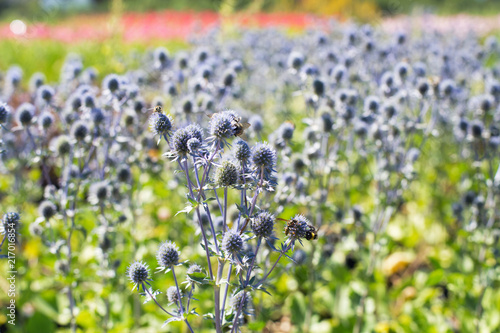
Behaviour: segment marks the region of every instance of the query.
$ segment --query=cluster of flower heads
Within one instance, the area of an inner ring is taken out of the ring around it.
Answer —
[[[452,209],[459,222],[472,215],[465,227],[468,231],[493,224],[495,220],[490,208],[494,206],[499,181],[495,175],[500,135],[500,74],[499,66],[483,66],[489,55],[497,56],[500,50],[494,36],[486,40],[428,33],[417,36],[402,34],[386,34],[368,26],[335,25],[327,31],[312,30],[297,36],[288,36],[276,30],[242,31],[241,38],[230,43],[221,42],[216,34],[193,40],[194,48],[172,55],[164,48],[158,48],[144,55],[143,66],[120,75],[111,73],[98,82],[99,73],[93,68],[86,68],[78,55],[70,54],[64,62],[58,83],[49,83],[41,72],[29,78],[27,92],[23,85],[23,70],[17,66],[10,67],[2,77],[0,96],[0,172],[14,175],[13,179],[25,182],[27,169],[39,169],[43,198],[37,198],[39,217],[29,228],[33,236],[41,237],[51,252],[58,256],[57,271],[64,275],[71,273],[71,243],[58,239],[83,228],[75,217],[83,207],[93,209],[99,216],[96,226],[101,256],[107,264],[101,276],[115,276],[121,263],[112,260],[115,227],[131,217],[123,213],[134,205],[134,184],[142,173],[157,175],[163,173],[188,187],[191,211],[207,255],[214,253],[250,275],[257,274],[253,260],[263,238],[272,245],[276,238],[286,237],[290,245],[303,239],[315,239],[318,226],[326,222],[323,213],[337,221],[351,219],[356,227],[367,224],[368,219],[363,209],[350,201],[353,185],[349,182],[353,173],[367,169],[371,176],[361,180],[356,190],[363,194],[377,187],[376,203],[394,208],[402,204],[410,183],[417,178],[415,164],[420,158],[429,140],[454,140],[457,157],[474,165],[489,161],[488,177],[493,187],[483,186],[482,177],[461,177],[463,196]],[[172,242],[161,243],[157,256],[158,266],[167,272],[179,264],[179,250]],[[128,269],[128,278],[146,293],[151,277],[147,263],[135,262]],[[276,233],[276,217],[289,205],[299,205],[315,218],[313,223],[299,214],[286,222],[282,233]],[[242,290],[234,294],[231,304],[236,314],[250,313],[251,296]],[[186,278],[190,285],[212,278],[207,269],[194,264],[188,269]],[[182,298],[191,299],[176,286],[167,290],[168,301],[183,311]],[[231,191],[238,191],[241,201],[235,215],[223,201]],[[329,258],[333,252],[331,245],[343,237],[329,232],[323,252]],[[378,233],[387,223],[379,220],[368,229]],[[19,216],[5,216],[1,226],[4,234],[6,220],[19,222]],[[177,163],[164,163],[162,150]],[[342,187],[348,189],[341,195],[331,195]],[[358,237],[357,243],[363,247],[364,237]],[[257,238],[259,246],[249,246]],[[347,255],[346,262],[356,261]],[[148,121],[151,131],[144,130]],[[173,168],[183,172],[174,175]]]

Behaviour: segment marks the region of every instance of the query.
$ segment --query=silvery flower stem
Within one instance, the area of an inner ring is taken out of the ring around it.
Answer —
[[[210,211],[210,210],[207,204],[204,204],[203,206],[209,220],[209,222],[213,239],[216,249],[217,254],[220,254],[220,252],[218,244],[218,240],[217,240],[214,226]],[[194,168],[195,176],[197,183],[198,187],[200,190],[200,192],[204,192],[203,191],[200,183],[198,171],[196,167],[196,165]],[[203,193],[202,194],[202,196],[205,200],[205,197]],[[200,216],[197,217],[200,219]]]
[[[251,264],[248,269],[247,274],[245,285],[247,286],[249,282],[252,270],[253,270],[258,252],[259,249],[262,241],[262,237],[259,237],[257,242],[257,246],[254,253]]]
[[[217,333],[222,333],[221,311],[220,302],[220,280],[222,277],[223,272],[224,264],[219,258],[218,261],[218,267],[217,276],[214,287],[214,300],[215,324]]]
[[[264,168],[265,167],[261,167],[260,178],[260,180],[257,188],[256,188],[254,196],[251,203],[251,207],[247,218],[245,223],[240,231],[240,234],[242,234],[246,228],[250,220],[250,218],[248,218],[252,215],[256,204],[257,198],[259,194],[263,184]]]
[[[224,187],[224,198],[223,217],[223,233],[227,231],[228,227],[227,226],[227,216],[228,200],[227,187]]]
[[[239,306],[236,314],[234,320],[233,318],[233,323],[231,333],[235,332],[239,331],[237,330],[239,317],[241,313],[242,309],[242,303],[243,305],[246,301],[246,292],[244,292],[241,302],[240,306]]]
[[[72,209],[71,225],[68,236],[67,244],[66,244],[68,251],[68,272],[71,272],[71,262],[72,258],[71,241],[72,235],[75,227],[76,205],[77,198],[80,185],[81,182],[79,178],[76,187],[71,209]],[[76,322],[74,314],[74,299],[72,293],[72,284],[70,283],[68,291],[68,296],[70,304],[71,324],[72,332],[76,332]],[[81,163],[81,156],[79,156],[77,163]]]
[[[194,333],[192,328],[187,319],[184,319],[184,321],[188,327],[191,333]]]
[[[177,280],[175,272],[175,268],[173,265],[171,268],[173,275],[176,287],[176,289],[179,301],[179,307],[181,315],[181,317],[184,313],[184,309],[181,296],[180,291]]]
[[[193,290],[194,286],[193,288],[193,283],[191,283],[191,287],[188,295],[186,307],[186,312],[189,313],[190,304],[192,297]]]
[[[151,298],[157,305],[159,308],[169,315],[173,317],[175,317],[177,316],[172,313],[171,313],[163,308],[158,302],[151,292],[150,292],[148,288],[144,288],[144,285],[143,288],[148,294]]]
[[[65,168],[63,178],[63,182],[64,190],[62,198],[62,203],[65,208],[67,203],[67,201],[66,203],[68,192],[69,182],[71,166],[73,165],[74,152],[75,148],[72,144],[70,151],[69,157],[67,165],[65,165]],[[66,219],[66,210],[64,209],[63,211]]]
[[[184,163],[184,167],[183,165],[179,159],[177,159],[178,164],[181,170],[188,172],[187,170],[189,170],[187,162],[187,158],[185,158],[183,159]],[[187,177],[187,181],[189,186],[191,186],[194,184],[191,181],[190,177]]]
[[[207,260],[210,276],[210,277],[213,281],[213,273],[210,258],[208,243],[206,236],[205,230],[204,230],[199,209],[199,207],[196,207],[197,216],[198,216],[199,225],[201,230],[204,243]],[[184,164],[184,170],[186,175],[189,192],[192,197],[194,197],[194,196],[191,184],[190,179],[189,173],[187,167],[187,163],[185,159]]]
[[[492,209],[491,214],[485,227],[486,230],[490,229],[493,225],[496,219],[495,198],[493,190],[493,184],[489,185],[489,192],[487,201]],[[487,289],[489,285],[484,285],[486,286],[481,286],[481,292],[476,305],[476,316],[477,320],[476,325],[476,332],[479,333],[480,329],[481,320],[483,312],[482,302]],[[479,262],[483,262],[486,254],[486,233],[483,237],[483,240],[478,259]],[[491,158],[490,161],[490,179],[493,183],[495,176],[493,176],[491,165]],[[481,266],[479,266],[478,276],[481,277]],[[500,171],[500,164],[495,174],[498,175]]]
[[[52,185],[51,181],[42,156],[40,156],[40,162],[43,176],[48,185]],[[26,129],[26,131],[31,142],[33,146],[33,150],[35,153],[36,154],[37,147],[29,126],[27,126]]]
[[[221,266],[219,261],[219,270],[216,282],[214,286],[214,296],[215,318],[215,324],[217,333],[221,333],[222,331],[220,319],[220,287],[218,286],[219,274]],[[213,274],[208,243],[205,232],[202,222],[200,213],[199,206],[196,206],[196,211],[205,246],[205,249],[210,276],[211,280],[214,280],[214,276]],[[184,160],[184,169],[186,176],[190,195],[194,198],[193,190],[192,188],[186,160]],[[200,189],[198,197],[198,201],[201,199],[202,191],[203,181],[200,185]],[[207,173],[208,165],[205,170],[205,174]],[[214,156],[215,154],[211,155]],[[215,232],[214,235],[215,238]]]
[[[214,189],[214,193],[219,209],[222,216],[224,213],[222,206],[220,202],[219,197],[217,193],[217,191],[218,190]]]
[[[215,144],[215,148],[213,152],[209,158],[205,167],[201,182],[201,184],[203,187],[205,183],[208,176],[209,170],[212,162],[219,149],[220,145],[220,143],[219,141],[215,141],[214,146]],[[198,201],[201,195],[201,190],[198,197]],[[200,189],[202,188],[201,186]]]
[[[223,321],[225,313],[225,306],[228,293],[229,285],[232,272],[232,268],[233,266],[234,265],[230,264],[227,276],[227,281],[224,293],[224,295],[221,310],[221,322]]]
[[[241,196],[240,207],[245,207],[245,209],[247,208],[246,195],[246,187],[245,189],[246,183],[246,177],[244,174],[242,178],[243,182],[243,187],[241,191]],[[236,230],[239,230],[241,217],[241,214],[242,216],[241,210],[238,215],[237,226]],[[241,170],[243,170],[243,173],[246,169],[245,164],[243,161],[241,164]]]
[[[271,268],[267,273],[256,285],[262,285],[274,269],[284,254],[289,251],[293,244],[293,242],[290,242],[287,247],[283,250],[281,252],[278,258]]]
[[[112,144],[115,140],[116,132],[116,127],[118,127],[120,119],[121,119],[123,113],[123,109],[122,106],[128,101],[129,97],[127,96],[121,101],[119,101],[119,104],[114,107],[114,111],[118,111],[119,113],[116,120],[115,124],[113,126],[113,121],[111,117],[109,124],[110,128],[113,131],[110,131],[110,136],[106,141],[105,147],[104,150],[105,152],[104,159],[101,171],[101,180],[103,180],[105,175],[105,169],[106,169],[109,158],[109,150]]]
[[[1,243],[0,244],[0,250],[1,248],[2,247],[4,243],[7,238],[7,233],[5,233],[4,237]]]
[[[384,211],[379,214],[379,217],[375,223],[376,228],[374,230],[374,239],[372,244],[370,247],[369,266],[366,273],[367,277],[371,278],[375,267],[376,259],[376,249],[377,237],[382,229],[386,225],[385,221],[389,219],[392,212],[392,207],[387,206]],[[368,295],[368,287],[362,296],[358,306],[356,323],[353,330],[354,333],[358,333],[361,332],[362,327],[365,308],[365,302]]]

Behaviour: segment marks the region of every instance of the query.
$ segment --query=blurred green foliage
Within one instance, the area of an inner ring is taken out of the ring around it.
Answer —
[[[65,58],[68,53],[76,53],[82,56],[86,65],[95,67],[98,71],[101,78],[110,73],[123,73],[129,68],[137,68],[142,55],[145,51],[153,49],[158,46],[163,46],[174,52],[187,46],[186,42],[177,40],[161,41],[150,41],[147,45],[144,43],[125,43],[118,41],[109,40],[104,43],[96,41],[81,42],[68,45],[69,44],[59,41],[37,40],[24,41],[20,40],[0,40],[0,47],[2,51],[2,55],[0,58],[0,68],[2,71],[6,69],[10,66],[16,64],[22,67],[26,77],[30,77],[34,73],[43,69],[49,83],[59,80],[60,70]],[[34,61],[34,55],[36,55],[36,61]]]

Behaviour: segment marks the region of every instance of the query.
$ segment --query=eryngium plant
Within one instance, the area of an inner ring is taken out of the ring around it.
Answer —
[[[206,130],[199,124],[191,124],[177,129],[172,133],[158,129],[167,118],[172,124],[172,116],[156,112],[151,117],[150,123],[154,132],[164,138],[170,150],[164,156],[177,163],[177,167],[185,176],[188,205],[180,211],[194,216],[200,230],[200,242],[207,262],[190,265],[185,276],[186,290],[177,282],[176,267],[183,264],[180,251],[174,243],[166,241],[159,246],[157,254],[158,271],[172,272],[175,284],[167,289],[167,304],[163,306],[157,296],[160,292],[148,287],[152,278],[146,265],[137,261],[131,264],[127,273],[135,288],[142,289],[142,295],[148,300],[153,300],[161,310],[171,317],[164,322],[184,321],[192,332],[189,316],[198,315],[192,307],[195,286],[209,283],[213,289],[213,312],[208,315],[213,320],[217,333],[225,330],[238,331],[238,327],[244,324],[247,317],[253,315],[252,293],[267,292],[265,286],[270,275],[282,257],[293,250],[295,242],[305,238],[309,225],[305,217],[299,216],[302,228],[297,233],[287,226],[284,230],[287,238],[278,250],[274,246],[275,215],[259,208],[259,194],[273,190],[276,185],[276,171],[277,153],[268,143],[258,143],[252,148],[243,140],[234,138],[241,134],[240,117],[233,111],[222,111],[212,115]],[[277,259],[268,269],[257,259],[264,240],[272,250],[280,253]],[[235,219],[231,219],[227,214],[232,201],[239,213]],[[211,136],[205,137],[203,132],[208,132]],[[215,201],[217,205],[211,206],[210,201]],[[222,219],[222,223],[215,223],[217,219]],[[233,294],[228,302],[229,293]]]

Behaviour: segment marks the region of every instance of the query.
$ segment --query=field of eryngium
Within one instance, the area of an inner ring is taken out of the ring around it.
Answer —
[[[493,332],[500,329],[498,201],[500,192],[500,89],[498,59],[500,47],[495,36],[430,32],[391,33],[376,27],[338,23],[289,35],[277,29],[240,29],[229,35],[217,30],[206,32],[175,50],[163,47],[132,53],[118,61],[123,67],[119,74],[101,74],[77,53],[66,54],[55,80],[44,74],[55,69],[39,67],[37,73],[27,77],[24,65],[5,68],[1,74],[0,105],[0,190],[1,230],[0,332]],[[117,62],[111,55],[98,63]]]

